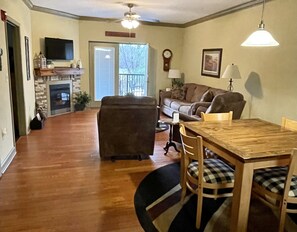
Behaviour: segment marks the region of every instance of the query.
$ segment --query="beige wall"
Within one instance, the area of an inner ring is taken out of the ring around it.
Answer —
[[[272,33],[276,40],[280,43],[280,47],[262,48],[253,48],[241,47],[240,45],[256,28],[259,23],[261,14],[261,6],[257,6],[187,28],[186,27],[184,35],[182,69],[185,73],[186,82],[195,82],[221,88],[226,88],[228,84],[228,79],[220,79],[203,76],[201,76],[201,65],[202,49],[207,48],[223,48],[222,66],[221,75],[228,64],[234,63],[238,65],[242,76],[242,80],[234,80],[234,90],[243,93],[247,102],[243,115],[244,118],[257,117],[279,124],[283,115],[291,118],[297,120],[297,113],[296,109],[297,101],[297,67],[296,63],[297,59],[297,23],[292,19],[296,18],[297,12],[297,4],[296,0],[274,0],[266,3],[264,18],[266,29]]]
[[[3,165],[11,155],[13,155],[15,146],[14,143],[14,135],[12,121],[12,109],[10,99],[10,83],[8,74],[7,55],[5,25],[3,21],[0,21],[0,46],[3,50],[2,63],[3,68],[0,72],[0,97],[1,101],[0,108],[0,157],[1,169]],[[30,11],[22,1],[16,0],[0,0],[0,9],[6,11],[9,19],[10,19],[20,27],[20,34],[21,50],[23,81],[25,96],[24,95],[26,124],[27,132],[29,132],[29,123],[34,115],[34,98],[35,100],[34,91],[33,73],[31,69],[31,80],[27,81],[26,76],[26,65],[24,43],[24,36],[29,36],[29,47],[32,48],[31,31],[31,15]],[[7,134],[2,136],[2,131],[5,127]],[[31,66],[32,68],[32,60],[30,60]],[[30,50],[30,58],[32,54]]]
[[[167,48],[172,49],[173,55],[171,66],[173,68],[180,68],[182,49],[183,29],[168,27],[158,27],[142,25],[137,29],[132,31],[136,33],[136,38],[108,37],[105,36],[105,31],[117,31],[128,32],[118,23],[109,23],[97,21],[79,20],[54,15],[40,12],[32,11],[32,30],[33,40],[32,42],[33,54],[38,53],[40,51],[44,52],[44,37],[51,37],[58,38],[73,39],[75,50],[74,52],[75,60],[81,59],[83,66],[85,69],[85,73],[81,78],[81,89],[89,92],[89,41],[107,42],[144,43],[148,43],[153,49],[157,59],[156,82],[156,91],[158,94],[158,90],[172,85],[170,81],[167,77],[168,73],[163,71],[163,66],[162,51]],[[71,62],[55,62],[55,66],[69,66]],[[45,22],[44,24],[39,22]]]
[[[74,40],[74,61],[80,60],[79,36],[79,21],[76,19],[69,18],[41,12],[36,11],[32,11],[32,21],[31,19],[32,27],[32,35],[33,39],[32,42],[32,54],[39,54],[40,51],[44,53],[45,52],[44,47],[44,38],[46,37],[66,39]],[[55,66],[70,67],[71,61],[54,61]]]
[[[170,81],[167,77],[168,73],[163,71],[163,64],[162,51],[167,48],[171,49],[173,56],[171,63],[171,68],[180,68],[182,52],[182,35],[183,29],[168,27],[159,27],[143,25],[132,31],[136,33],[136,38],[107,37],[105,35],[105,31],[114,31],[129,32],[122,28],[121,24],[117,23],[108,23],[96,21],[82,21],[80,23],[80,51],[83,64],[86,69],[86,73],[82,79],[82,89],[89,91],[89,46],[89,41],[108,42],[148,43],[153,50],[156,56],[156,92],[158,96],[158,90],[172,85]]]

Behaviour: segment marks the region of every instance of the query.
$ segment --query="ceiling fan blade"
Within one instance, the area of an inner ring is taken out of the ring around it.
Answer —
[[[150,18],[144,18],[142,17],[138,20],[141,21],[148,22],[159,23],[160,21],[161,20]]]

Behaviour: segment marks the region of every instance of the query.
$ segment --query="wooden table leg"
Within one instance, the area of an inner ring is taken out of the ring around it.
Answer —
[[[232,206],[231,218],[230,231],[234,231],[241,232],[247,231],[247,227],[248,219],[250,204],[251,192],[253,176],[253,163],[245,163],[237,162],[235,169],[235,180],[233,193]]]

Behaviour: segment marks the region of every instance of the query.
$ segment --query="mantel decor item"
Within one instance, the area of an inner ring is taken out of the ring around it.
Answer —
[[[75,111],[83,111],[88,103],[91,101],[91,98],[89,94],[85,91],[80,91],[79,94],[78,92],[74,98],[76,102],[74,106]]]
[[[222,78],[230,78],[229,80],[229,84],[227,90],[231,92],[233,91],[233,84],[232,86],[233,79],[241,79],[241,76],[237,65],[231,64],[233,65],[228,65],[226,68],[225,72],[223,73]]]
[[[202,60],[201,71],[201,75],[205,76],[209,76],[218,78],[220,77],[221,61],[222,57],[222,53],[223,49],[221,48],[215,48],[213,49],[203,49],[202,54]]]
[[[252,33],[241,45],[241,46],[250,47],[265,47],[278,46],[279,44],[268,31],[265,30],[265,26],[263,18],[265,5],[265,0],[263,0],[262,12],[260,24],[258,26],[258,30]]]

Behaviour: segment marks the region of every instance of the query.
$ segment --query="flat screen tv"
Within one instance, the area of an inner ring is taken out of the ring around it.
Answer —
[[[73,60],[73,40],[60,39],[56,38],[51,38],[45,37],[45,57],[50,60]]]

